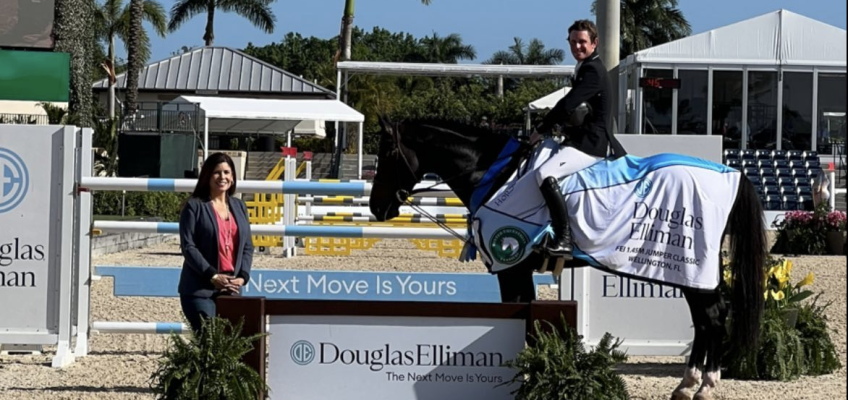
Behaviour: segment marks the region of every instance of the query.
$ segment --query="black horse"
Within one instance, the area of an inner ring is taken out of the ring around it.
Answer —
[[[682,289],[690,310],[695,331],[690,357],[682,383],[673,391],[672,399],[711,399],[720,378],[720,361],[725,352],[752,348],[758,341],[763,305],[764,264],[767,256],[762,206],[751,183],[742,177],[724,233],[729,236],[729,258],[733,280],[730,303],[726,303],[719,286],[713,290]],[[469,206],[474,191],[492,163],[504,161],[498,156],[511,137],[484,128],[471,126],[459,122],[438,120],[416,120],[393,124],[381,118],[382,128],[377,170],[370,196],[369,207],[377,220],[384,221],[398,216],[401,202],[426,173],[434,173],[442,178],[464,205]],[[534,252],[522,262],[496,273],[503,302],[527,302],[536,298],[532,276],[542,265],[543,257]],[[504,183],[533,149],[529,143],[521,142],[518,150],[503,170],[495,176],[491,194]],[[734,314],[731,329],[732,349],[724,349],[726,318],[730,309]],[[588,266],[576,258],[567,263],[567,268]]]

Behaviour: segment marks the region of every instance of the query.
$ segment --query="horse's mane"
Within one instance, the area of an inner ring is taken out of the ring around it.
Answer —
[[[473,137],[490,137],[494,135],[501,136],[506,136],[506,134],[492,129],[489,127],[484,127],[472,124],[463,119],[449,118],[421,117],[423,118],[412,118],[399,121],[399,125],[410,126],[429,126],[444,130],[450,131],[455,134],[462,136]]]

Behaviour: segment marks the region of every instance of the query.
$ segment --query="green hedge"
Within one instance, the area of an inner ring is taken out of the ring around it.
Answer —
[[[122,197],[125,196],[125,203],[124,216],[130,217],[134,216],[145,217],[159,217],[163,221],[175,222],[179,220],[179,215],[182,204],[189,197],[190,193],[146,192],[127,192],[125,195],[118,191],[93,192],[93,199],[94,215],[103,216],[120,216],[122,208]]]

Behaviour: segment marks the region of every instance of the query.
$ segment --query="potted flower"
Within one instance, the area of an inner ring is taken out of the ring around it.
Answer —
[[[791,282],[791,273],[793,265],[792,260],[778,260],[775,264],[770,267],[766,277],[766,282],[764,294],[766,302],[766,308],[772,307],[782,312],[789,327],[794,327],[797,321],[799,303],[811,296],[814,292],[802,288],[806,286],[811,285],[814,281],[814,274],[811,272],[802,280],[793,285]]]
[[[828,213],[824,222],[824,225],[827,231],[827,244],[829,253],[836,255],[846,255],[845,249],[846,239],[845,235],[846,231],[846,213],[838,210],[835,210]]]

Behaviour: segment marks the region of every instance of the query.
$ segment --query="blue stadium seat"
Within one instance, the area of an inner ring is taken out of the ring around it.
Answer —
[[[803,152],[799,150],[790,150],[786,153],[788,161],[789,160],[802,160],[803,158]]]
[[[743,167],[757,167],[757,161],[753,159],[742,159],[742,163]]]
[[[755,154],[755,158],[758,160],[770,160],[772,159],[770,150],[756,150]]]
[[[814,209],[812,196],[798,196],[798,201],[799,205],[798,209],[809,211],[811,211]]]
[[[803,159],[807,161],[813,160],[818,161],[819,161],[819,156],[817,151],[805,151],[803,154]]]
[[[724,149],[724,154],[725,158],[739,158],[740,153],[740,149],[726,149],[725,151]]]
[[[815,168],[811,169],[807,169],[807,177],[812,181],[818,181],[823,178],[819,176],[824,174],[824,171],[820,168]]]
[[[794,178],[793,178],[789,176],[779,176],[777,177],[778,185],[781,186],[795,186]]]
[[[751,176],[755,175],[759,177],[760,173],[759,169],[752,167],[744,167],[743,170],[743,174],[747,176]]]
[[[761,168],[759,174],[763,177],[776,177],[774,169],[770,168]]]
[[[764,193],[768,196],[773,195],[777,195],[780,193],[779,188],[776,184],[770,184],[766,182],[765,181],[763,185]]]
[[[808,185],[804,186],[796,186],[796,194],[799,196],[806,196],[811,197],[813,196],[812,187]]]
[[[766,210],[780,210],[782,207],[781,197],[778,195],[768,195],[767,193],[764,206]]]
[[[789,168],[778,168],[780,169],[776,169],[775,174],[776,177],[790,177],[792,176],[791,171]]]
[[[796,177],[793,182],[797,186],[810,186],[811,184],[810,180],[808,178],[804,177]]]
[[[782,210],[797,210],[799,207],[798,197],[794,195],[784,195],[782,199]]]
[[[807,178],[807,170],[804,168],[792,168],[791,170],[791,174],[793,177],[800,178]]]
[[[745,149],[740,151],[740,157],[743,159],[748,159],[752,160],[756,159],[755,154],[756,154],[754,150],[749,149]]]
[[[793,185],[784,185],[786,186],[781,185],[779,188],[781,195],[795,195],[796,193],[796,187]]]
[[[813,169],[820,169],[821,165],[820,161],[816,160],[809,160],[811,161],[806,161],[805,165],[806,169],[810,170]]]
[[[777,159],[772,162],[772,167],[776,169],[785,168],[790,168],[790,163],[788,162],[784,159]]]
[[[725,163],[728,167],[740,170],[742,169],[742,165],[741,160],[737,159],[727,159]]]
[[[762,186],[758,185],[757,185],[754,187],[757,194],[764,200],[764,197],[765,193]]]
[[[802,160],[793,160],[788,163],[788,167],[792,169],[806,169],[806,162]]]
[[[785,160],[786,158],[786,152],[783,150],[773,150],[771,154],[773,160]]]
[[[751,182],[754,186],[760,186],[762,185],[762,181],[760,177],[757,175],[748,175],[747,177]]]

